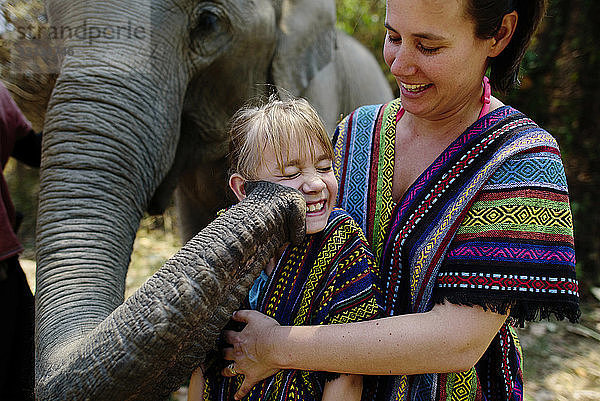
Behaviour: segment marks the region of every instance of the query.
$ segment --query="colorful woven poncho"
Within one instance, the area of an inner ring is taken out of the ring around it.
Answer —
[[[297,246],[288,246],[267,282],[264,290],[259,298],[257,310],[276,319],[282,325],[302,325],[333,324],[373,319],[380,316],[380,312],[372,268],[374,260],[362,231],[345,211],[334,209],[324,230],[312,235],[307,235],[303,243]],[[244,400],[311,400],[320,401],[326,380],[336,378],[331,373],[292,370],[282,370],[272,377],[257,384]],[[231,379],[222,377],[218,372],[208,371],[204,399],[212,401],[221,400],[233,400],[233,396],[242,383],[242,375]]]
[[[469,371],[459,373],[388,377],[381,377],[378,390],[367,399],[393,400],[523,400],[522,356],[518,338],[512,325],[552,314],[575,322],[579,315],[572,222],[564,170],[555,139],[514,108],[504,106],[483,117],[456,139],[412,185],[397,204],[392,199],[392,181],[396,125],[403,112],[397,99],[389,104],[360,107],[339,124],[335,137],[335,170],[339,183],[338,206],[347,210],[365,232],[375,254],[383,293],[386,316],[425,312],[444,300],[463,305],[479,305],[486,309],[510,315],[477,365]]]

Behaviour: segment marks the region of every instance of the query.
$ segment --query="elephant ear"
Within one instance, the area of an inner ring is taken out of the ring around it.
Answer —
[[[328,64],[333,61],[336,36],[335,32],[336,13],[334,0],[282,0],[278,25],[278,42],[273,61],[272,72],[275,85],[288,91],[292,95],[297,96],[301,95],[315,75]]]

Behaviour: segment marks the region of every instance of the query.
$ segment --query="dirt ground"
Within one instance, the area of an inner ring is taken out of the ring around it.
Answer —
[[[524,354],[525,401],[600,401],[600,288],[594,288],[581,305],[582,317],[579,324],[573,324],[563,321],[546,321],[530,323],[519,332]],[[130,295],[171,256],[179,249],[180,244],[171,221],[167,215],[165,218],[146,218],[142,223],[137,235],[127,280],[126,296]],[[21,263],[27,275],[31,288],[35,289],[35,263],[31,259],[34,253],[29,249],[23,256]],[[182,388],[171,398],[175,400],[186,400],[186,389]]]
[[[530,323],[519,332],[524,354],[525,399],[529,401],[600,401],[600,303],[599,298],[591,296],[581,305],[582,315],[580,324],[572,324],[564,322],[548,321]]]

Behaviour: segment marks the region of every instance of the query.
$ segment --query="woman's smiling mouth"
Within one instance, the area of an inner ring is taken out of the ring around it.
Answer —
[[[402,83],[401,81],[400,86],[401,84],[402,88],[411,93],[417,93],[425,90],[432,86],[432,84],[410,84]]]

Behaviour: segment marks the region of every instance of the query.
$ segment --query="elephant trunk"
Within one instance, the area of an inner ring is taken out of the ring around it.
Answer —
[[[204,359],[207,352],[215,347],[218,336],[222,328],[247,294],[254,279],[275,251],[288,241],[298,243],[304,235],[305,202],[297,191],[271,183],[258,183],[245,200],[225,212],[191,240],[133,295],[83,338],[54,350],[46,362],[44,374],[38,379],[36,391],[38,399],[149,400],[166,398],[171,391],[175,390]]]

